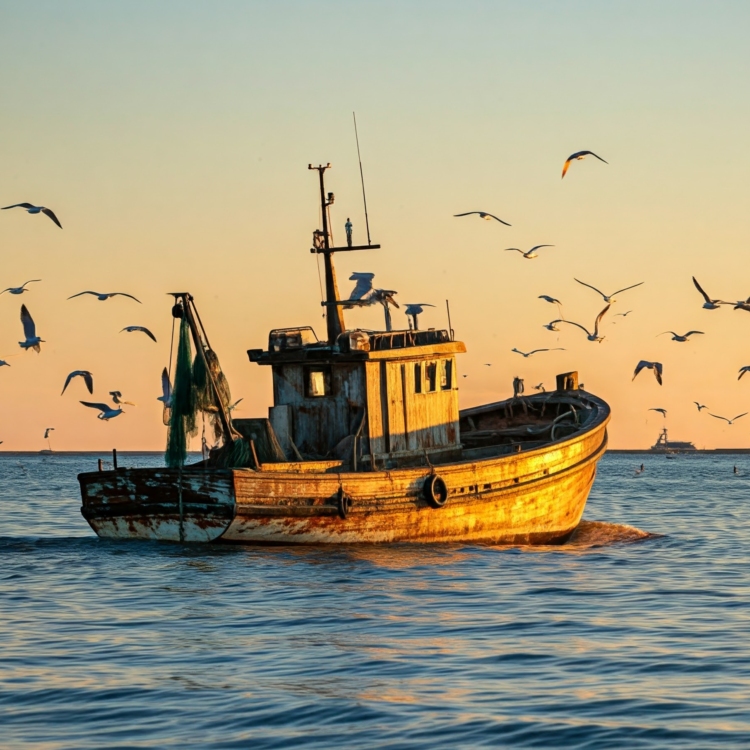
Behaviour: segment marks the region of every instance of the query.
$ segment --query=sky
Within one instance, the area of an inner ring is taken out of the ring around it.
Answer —
[[[0,206],[26,201],[52,207],[64,227],[17,209],[0,212],[0,289],[39,278],[23,296],[0,294],[0,357],[12,366],[0,368],[0,439],[4,450],[40,450],[45,427],[55,426],[51,446],[57,450],[161,450],[167,437],[161,418],[160,373],[169,360],[171,291],[191,291],[240,407],[236,417],[265,416],[272,399],[269,370],[248,362],[246,349],[265,347],[271,328],[309,324],[324,338],[318,270],[308,247],[319,220],[317,175],[307,163],[332,163],[325,186],[337,195],[332,211],[334,239],[342,243],[347,216],[354,225],[354,242],[366,240],[352,112],[357,114],[372,238],[383,249],[336,256],[340,292],[347,296],[351,271],[374,271],[376,286],[399,290],[398,301],[434,303],[419,321],[425,327],[446,327],[445,300],[450,300],[453,328],[468,347],[458,364],[462,407],[509,397],[514,375],[552,388],[556,373],[577,369],[586,388],[612,405],[611,448],[649,447],[665,424],[671,437],[708,448],[750,446],[750,415],[731,426],[696,409],[693,400],[728,418],[750,410],[750,376],[737,381],[739,367],[750,364],[750,313],[726,307],[707,312],[690,278],[695,275],[711,296],[734,301],[750,296],[750,151],[747,144],[750,4],[743,2],[290,2],[0,2]],[[574,277],[608,292],[643,281],[643,285],[620,295],[603,321],[604,342],[592,343],[574,326],[543,329],[558,313],[537,295],[558,297],[568,318],[590,327],[604,303]],[[138,405],[107,423],[78,400],[105,401],[111,389]],[[45,342],[40,353],[21,351],[20,303],[26,303]],[[382,328],[382,310],[347,311],[347,326]],[[95,374],[93,398],[78,378],[60,395],[68,371],[87,368]],[[640,358],[664,362],[664,386],[647,371],[631,379]],[[566,156],[585,148],[603,157],[574,163],[563,181],[559,176]],[[67,297],[83,290],[130,292],[143,302],[119,298]],[[490,211],[513,226],[452,215],[470,210]],[[551,244],[530,261],[504,248]],[[156,334],[157,344],[138,333],[119,333],[125,325],[146,325]],[[704,331],[681,344],[660,332]],[[563,348],[524,359],[510,349]],[[667,419],[648,409],[667,408]]]

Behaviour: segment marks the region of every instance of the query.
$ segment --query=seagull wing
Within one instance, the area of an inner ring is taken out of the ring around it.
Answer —
[[[163,398],[165,399],[165,403],[168,403],[171,398],[171,385],[167,368],[165,367],[163,370],[161,378]]]
[[[654,362],[653,365],[655,377],[659,385],[662,385],[662,377],[663,367],[662,363]]]
[[[126,293],[122,293],[116,292],[114,293],[110,293],[109,295],[110,297],[115,296],[124,296],[132,299],[139,303],[141,303],[142,302],[132,295]]]
[[[600,290],[593,286],[587,283],[581,281],[576,278],[573,279],[578,282],[578,283],[590,288],[598,293],[604,298],[607,297]]]
[[[709,411],[709,415],[715,418],[723,420],[728,422],[729,424],[730,420],[722,416],[716,415],[710,412]]]
[[[470,212],[461,213],[453,216],[456,217],[461,217],[469,215],[478,214],[482,213],[483,212],[476,211],[472,211]]]
[[[632,380],[634,380],[637,375],[645,368],[649,368],[654,366],[654,363],[648,362],[650,361],[640,360],[636,366]]]
[[[524,254],[524,253],[521,249],[517,248],[506,248],[505,251],[517,251],[522,254]]]
[[[576,323],[572,321],[564,320],[559,320],[551,322],[553,323],[557,323],[564,322],[578,327],[582,330],[588,335],[591,335],[587,328],[586,328],[580,324]]]
[[[695,330],[692,330],[683,335],[686,337],[686,338],[692,335],[697,334],[704,334],[704,332]]]
[[[155,342],[157,341],[153,333],[148,329],[142,326],[128,326],[124,328],[119,332],[123,332],[125,331],[130,332],[139,331],[144,333],[148,336]]]
[[[638,283],[619,290],[608,296],[613,297],[615,296],[615,295],[620,293],[637,287],[641,285],[646,282],[640,282]]]
[[[696,288],[701,294],[704,298],[707,303],[712,303],[712,301],[700,285],[694,276],[692,278],[694,284]]]
[[[748,414],[747,412],[736,416],[731,420],[734,421]]]
[[[530,253],[541,248],[546,247],[554,247],[554,245],[544,244],[540,245],[538,245],[531,248],[528,252]]]
[[[593,152],[591,151],[585,150],[587,151],[582,151],[577,154],[576,156],[580,156],[591,155],[600,160],[603,162],[608,164],[608,162]]]
[[[83,291],[83,292],[75,294],[69,297],[68,299],[70,299],[84,295],[88,294],[90,295],[99,296],[99,293],[94,291]]]
[[[25,305],[22,305],[20,315],[24,333],[27,339],[33,339],[36,335],[35,324],[28,310]]]
[[[87,371],[82,371],[80,374],[83,378],[89,393],[93,394],[93,377],[91,372]]]
[[[750,366],[745,366],[741,368],[740,367],[738,378],[738,380],[741,379],[746,372],[750,371]]]
[[[10,209],[13,208],[18,207],[22,207],[27,209],[36,208],[34,205],[26,202],[3,207],[2,206],[2,210]]]
[[[511,226],[510,224],[504,221],[498,217],[494,215],[484,212],[486,216],[489,216],[502,224],[503,224],[507,226]]]
[[[353,273],[349,280],[356,280],[356,285],[349,297],[349,300],[361,300],[367,294],[372,291],[374,275],[373,273]]]
[[[22,289],[30,283],[43,281],[40,279],[33,279],[25,282],[21,286]]]
[[[69,373],[65,381],[65,383],[61,393],[62,396],[73,378],[74,377],[78,375],[78,371],[74,371],[74,372]]]
[[[103,403],[96,403],[90,402],[80,401],[80,403],[88,407],[97,409],[103,412],[111,411],[110,405]]]
[[[62,226],[52,210],[47,208],[42,208],[42,213],[46,214],[60,229]]]
[[[599,325],[603,317],[610,308],[611,304],[607,304],[607,305],[598,315],[595,321],[594,331],[594,335],[598,337],[599,329]]]

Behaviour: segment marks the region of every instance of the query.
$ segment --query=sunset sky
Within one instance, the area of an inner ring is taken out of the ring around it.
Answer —
[[[737,380],[739,367],[750,364],[750,312],[704,309],[690,278],[695,275],[710,295],[733,301],[750,296],[749,4],[745,2],[187,2],[0,2],[0,206],[26,201],[52,207],[65,229],[18,209],[0,212],[0,289],[40,277],[24,296],[0,295],[0,357],[12,365],[0,368],[0,437],[6,450],[41,450],[44,428],[54,426],[53,449],[159,450],[165,444],[158,379],[169,358],[171,290],[192,292],[236,398],[244,397],[238,417],[264,416],[271,402],[270,371],[248,362],[246,349],[266,346],[269,328],[309,324],[325,337],[316,260],[309,252],[312,231],[319,226],[317,175],[307,163],[331,162],[326,187],[337,195],[332,211],[334,240],[344,242],[344,222],[351,217],[357,242],[366,240],[351,111],[357,112],[372,235],[382,250],[336,256],[340,291],[348,296],[351,271],[373,271],[376,285],[399,290],[398,301],[435,303],[419,322],[425,327],[446,327],[445,300],[449,298],[456,335],[468,345],[458,364],[463,407],[510,396],[513,375],[552,387],[556,373],[577,369],[584,385],[612,404],[611,448],[648,447],[666,423],[671,438],[706,447],[750,446],[750,415],[731,426],[696,410],[695,399],[728,418],[750,409],[750,376]],[[604,321],[604,343],[592,343],[574,326],[553,334],[541,327],[558,315],[538,294],[560,298],[567,317],[590,327],[604,303],[574,276],[609,292],[641,281],[645,284],[620,296]],[[115,388],[138,405],[109,423],[78,400],[104,401]],[[26,303],[45,343],[40,354],[21,351],[20,303]],[[346,312],[348,326],[382,328],[382,308]],[[79,378],[60,396],[66,374],[75,368],[93,371],[96,392],[90,397]],[[595,151],[610,164],[587,158],[559,179],[565,157],[583,148]],[[640,358],[664,362],[663,388],[647,370],[630,382]],[[131,292],[144,304],[121,298],[66,297],[85,290]],[[495,213],[513,226],[452,215],[479,209]],[[683,345],[658,334],[666,330],[706,332]],[[502,250],[551,243],[532,261]],[[126,325],[146,325],[158,336],[156,345],[140,333],[117,333]],[[524,359],[510,349],[566,348]],[[395,311],[396,325],[407,327],[404,313]],[[666,421],[649,407],[667,408]]]

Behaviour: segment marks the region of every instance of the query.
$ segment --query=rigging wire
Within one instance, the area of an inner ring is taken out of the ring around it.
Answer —
[[[365,189],[362,164],[361,158],[356,119],[356,113],[353,112],[353,117],[355,133],[355,137],[357,148],[362,188],[364,208],[368,245],[371,244],[369,225],[369,221],[367,209]]]

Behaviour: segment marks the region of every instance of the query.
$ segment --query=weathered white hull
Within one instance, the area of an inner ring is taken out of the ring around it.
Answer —
[[[419,542],[552,543],[563,540],[578,526],[595,476],[597,463],[606,450],[609,410],[603,402],[593,399],[602,406],[586,427],[569,437],[525,451],[428,467],[404,468],[385,471],[339,472],[301,463],[280,466],[264,464],[259,471],[245,469],[225,470],[194,468],[180,471],[161,469],[121,470],[80,475],[84,515],[98,535],[105,537],[207,542],[215,540],[262,544],[329,544]],[[428,480],[436,473],[446,485],[448,498],[443,507],[433,507],[425,493]]]

